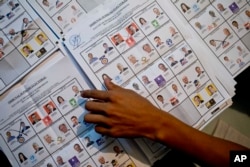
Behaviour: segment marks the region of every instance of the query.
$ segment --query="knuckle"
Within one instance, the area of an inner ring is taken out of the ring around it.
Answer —
[[[120,133],[119,135],[120,131],[119,132],[116,128],[112,128],[109,132],[109,135],[117,138],[118,137],[120,137]]]

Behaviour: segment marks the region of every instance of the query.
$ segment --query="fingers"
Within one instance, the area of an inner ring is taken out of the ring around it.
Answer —
[[[105,125],[108,121],[109,123],[108,119],[109,118],[103,115],[99,114],[86,113],[88,114],[85,114],[84,119],[84,121],[88,123],[98,124]]]
[[[93,90],[83,90],[85,91],[81,91],[81,96],[85,98],[93,98],[98,100],[109,101],[111,98],[109,92],[109,91]],[[105,86],[106,86],[108,90],[122,89],[121,88],[121,87],[117,85],[116,85],[109,80],[108,79],[104,79]]]
[[[122,136],[116,133],[113,133],[112,127],[111,129],[109,126],[99,124],[95,126],[95,131],[98,133],[112,137],[118,138],[116,137],[120,137]]]
[[[120,86],[116,85],[111,81],[108,79],[104,79],[104,83],[106,87],[108,90],[112,90],[122,88]]]
[[[85,107],[88,111],[90,111],[94,113],[105,113],[105,109],[107,108],[107,103],[105,103],[101,101],[101,102],[94,100],[95,101],[90,101],[86,102]]]
[[[85,98],[95,98],[93,99],[108,101],[109,99],[109,93],[108,95],[107,91],[95,90],[83,90],[85,91],[81,91],[81,96]]]
[[[111,135],[110,134],[109,127],[108,127],[101,125],[96,125],[95,127],[95,131],[98,133],[110,136],[113,136]]]

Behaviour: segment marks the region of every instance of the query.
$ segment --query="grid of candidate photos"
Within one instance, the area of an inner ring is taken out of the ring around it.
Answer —
[[[14,84],[19,79],[29,72],[43,60],[50,55],[52,51],[56,49],[55,44],[51,41],[52,37],[51,35],[50,39],[47,35],[47,29],[44,29],[44,23],[39,18],[34,20],[29,14],[23,6],[17,0],[5,1],[0,1],[0,92],[2,93],[8,88]]]
[[[111,165],[130,165],[135,166],[133,161],[124,149],[120,142],[116,139],[96,133],[92,124],[89,124],[84,121],[84,116],[87,112],[84,106],[87,100],[87,99],[80,97],[80,91],[84,89],[77,79],[73,78],[65,83],[63,83],[54,91],[40,99],[35,105],[30,105],[30,107],[26,107],[18,119],[15,120],[11,123],[6,125],[3,129],[2,137],[16,159],[20,166],[30,166],[37,165],[41,166],[46,165],[61,166],[59,165],[70,166],[86,166],[90,165],[96,167],[102,164]],[[71,155],[68,154],[70,151]]]
[[[108,32],[100,39],[81,52],[82,59],[99,79],[102,84],[104,78],[108,78],[117,84],[135,91],[139,94],[149,99],[160,108],[173,114],[183,121],[190,125],[194,125],[199,122],[200,118],[206,114],[210,114],[208,111],[210,110],[224,99],[204,69],[194,52],[175,25],[157,3],[153,3],[145,9],[131,16],[123,25]],[[182,108],[184,104],[190,108],[189,113],[185,112]]]
[[[249,31],[250,29],[250,4],[246,1],[235,1],[231,0],[225,1],[221,0],[205,1],[202,0],[198,1],[190,1],[188,2],[179,0],[171,2],[178,8],[180,12],[183,16],[193,28],[200,37],[225,67],[233,77],[235,77],[248,66],[250,59],[250,47],[249,43],[250,35]]]

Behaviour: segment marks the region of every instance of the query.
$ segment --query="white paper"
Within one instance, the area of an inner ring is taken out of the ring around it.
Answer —
[[[111,166],[114,160],[118,164],[122,165],[143,166],[147,166],[148,162],[135,148],[135,143],[128,141],[123,141],[99,134],[94,131],[93,125],[85,122],[83,118],[87,111],[84,106],[87,99],[81,98],[79,92],[74,91],[76,87],[80,90],[90,89],[68,58],[59,51],[50,56],[52,57],[41,65],[21,82],[1,97],[1,119],[0,121],[1,141],[0,145],[3,150],[11,162],[13,166],[20,166],[24,167],[37,166],[44,166],[51,164],[54,166],[62,164],[63,160],[63,166],[85,166],[87,165],[98,166],[100,157],[104,157],[106,166]],[[19,154],[23,154],[26,158],[25,160],[21,159]],[[64,99],[63,101],[58,99]]]
[[[97,89],[105,89],[103,85],[103,75],[111,78],[114,83],[126,88],[131,89],[144,97],[149,99],[153,104],[165,111],[170,113],[189,125],[199,129],[208,122],[218,113],[222,111],[221,108],[228,104],[227,102],[231,97],[217,80],[212,70],[203,64],[202,56],[197,55],[196,53],[204,52],[203,48],[197,48],[197,41],[186,31],[179,27],[180,23],[176,17],[167,15],[171,9],[165,8],[164,4],[158,3],[154,1],[135,1],[125,0],[123,1],[116,1],[103,6],[97,7],[99,12],[91,13],[76,27],[70,31],[65,36],[65,44],[88,77]],[[151,146],[151,148],[141,147],[151,162],[155,161],[154,157],[160,152],[166,148],[164,147],[155,152],[156,145],[147,141],[147,146]],[[185,84],[182,80],[186,75],[189,81]],[[207,88],[211,86],[216,89],[210,93]],[[195,99],[200,97],[202,99],[200,104],[195,102]],[[153,11],[156,7],[159,11],[159,17]],[[134,32],[129,30],[129,26],[134,26]],[[142,25],[139,21],[146,20],[146,23]],[[199,73],[194,69],[199,68]],[[108,48],[105,52],[104,46]],[[178,90],[173,89],[174,85]],[[155,38],[158,38],[158,44]],[[172,63],[170,59],[174,59]]]
[[[51,54],[57,47],[55,43],[57,39],[55,36],[38,16],[34,14],[25,7],[25,2],[21,3],[16,0],[11,1],[13,5],[13,7],[8,3],[10,2],[5,0],[0,3],[0,64],[0,95],[28,73],[35,67]]]
[[[224,66],[231,76],[235,77],[241,73],[245,69],[249,66],[250,56],[250,47],[249,43],[250,35],[249,31],[250,29],[250,15],[248,11],[250,10],[250,6],[248,2],[243,0],[235,1],[230,0],[226,1],[220,0],[206,1],[202,0],[195,2],[190,1],[188,2],[180,0],[171,0],[172,3],[181,15],[178,16],[184,19],[187,24],[187,26],[191,26],[191,28],[198,36],[196,37],[201,39],[209,50],[212,51],[211,56],[215,56],[221,64],[217,66]],[[186,11],[182,9],[181,4],[184,4],[189,7]]]

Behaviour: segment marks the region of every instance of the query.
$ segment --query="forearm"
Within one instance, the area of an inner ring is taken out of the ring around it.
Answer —
[[[200,159],[201,163],[208,164],[211,166],[229,166],[229,156],[230,150],[243,150],[248,149],[237,144],[221,139],[208,135],[189,126],[183,123],[170,115],[166,115],[160,120],[155,125],[156,132],[154,136],[151,136],[153,140],[155,140],[167,145],[171,148],[176,149],[186,154],[195,159]]]

